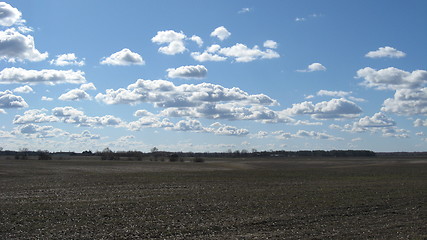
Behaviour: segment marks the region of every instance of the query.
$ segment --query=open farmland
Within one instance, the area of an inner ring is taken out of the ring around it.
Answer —
[[[114,161],[79,158],[64,160],[41,161],[37,160],[18,160],[2,158],[0,162],[0,239],[229,239],[427,239],[427,158],[359,158],[330,158],[208,159],[204,163],[182,162]]]

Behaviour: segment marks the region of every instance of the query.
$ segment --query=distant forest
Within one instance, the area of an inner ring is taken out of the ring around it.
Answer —
[[[308,157],[376,157],[385,156],[392,157],[397,156],[427,157],[427,152],[391,152],[383,153],[366,150],[332,150],[328,151],[322,150],[314,150],[286,151],[282,150],[278,151],[257,151],[254,149],[250,152],[246,150],[241,150],[222,152],[175,152],[161,151],[154,147],[150,152],[134,151],[113,151],[106,147],[103,151],[98,151],[94,152],[90,151],[84,151],[80,153],[74,152],[50,152],[45,150],[31,151],[25,148],[18,151],[13,151],[0,149],[0,155],[7,156],[13,156],[17,159],[32,159],[36,158],[42,160],[59,159],[75,156],[99,157],[103,160],[141,160],[162,161],[168,160],[171,161],[181,161],[184,159],[192,158],[196,161],[202,161],[202,158],[251,158],[255,157],[272,158],[280,157],[283,158]]]

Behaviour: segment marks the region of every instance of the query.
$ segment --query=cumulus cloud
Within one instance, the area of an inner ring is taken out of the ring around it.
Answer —
[[[168,44],[167,46],[161,47],[157,50],[160,52],[164,54],[170,55],[174,55],[180,53],[182,53],[187,50],[185,46],[184,41],[186,39],[186,35],[182,32],[179,33],[172,30],[168,30],[164,31],[158,31],[156,35],[150,40],[153,42],[159,44]]]
[[[253,61],[257,59],[268,59],[277,58],[281,56],[276,52],[271,49],[268,49],[264,51],[260,50],[258,46],[254,46],[253,48],[249,48],[245,45],[240,43],[238,43],[231,47],[221,48],[218,52],[223,55],[229,57],[234,57],[237,63],[238,62],[249,62]]]
[[[380,112],[379,113],[375,113],[372,117],[367,116],[360,119],[359,120],[356,124],[357,127],[367,128],[378,127],[388,127],[395,126],[396,124],[394,120],[388,117],[384,114]]]
[[[405,88],[410,89],[418,88],[427,83],[427,71],[423,70],[416,70],[412,72],[408,72],[392,67],[387,68],[385,69],[377,70],[367,67],[357,71],[357,74],[356,78],[363,78],[364,80],[361,84],[365,86],[381,90],[388,90],[386,89],[394,90],[401,89]]]
[[[18,87],[13,90],[13,92],[18,93],[28,93],[33,92],[33,90],[30,86],[26,85],[20,87]]]
[[[187,119],[181,120],[176,123],[171,122],[167,117],[162,119],[158,116],[154,116],[153,114],[147,114],[143,113],[143,116],[136,121],[128,123],[127,128],[132,131],[137,131],[143,128],[162,128],[166,130],[181,131],[186,132],[188,131],[193,132],[208,133],[212,133],[216,135],[239,136],[245,136],[250,132],[246,129],[240,129],[233,126],[226,125],[221,123],[217,122],[213,124],[209,127],[204,127],[202,123],[198,120],[189,118]]]
[[[208,128],[207,131],[210,132],[214,133],[216,135],[239,136],[245,136],[249,134],[249,130],[245,129],[238,128],[236,127],[223,124],[217,122],[209,126],[212,128]]]
[[[184,84],[177,86],[172,82],[164,80],[146,80],[140,79],[133,84],[131,84],[125,89],[121,88],[117,90],[108,89],[105,94],[100,93],[96,97],[96,99],[108,104],[118,104],[123,103],[134,104],[140,102],[149,102],[154,103],[159,107],[172,107],[193,106],[202,103],[237,101],[246,104],[277,105],[277,101],[270,98],[263,94],[251,95],[238,88],[226,88],[222,86],[209,83],[201,83],[196,85],[192,84]]]
[[[0,2],[0,26],[10,27],[16,23],[18,23],[21,19],[22,14],[21,13],[19,10],[4,2]]]
[[[166,128],[170,129],[174,128],[174,124],[168,119],[167,118],[161,119],[157,116],[153,116],[152,115],[148,116],[144,116],[135,121],[127,123],[127,128],[132,131],[138,131],[143,128]]]
[[[83,66],[85,65],[85,59],[79,60],[74,53],[69,53],[67,54],[57,55],[57,58],[50,61],[50,64],[58,66],[66,66],[70,65]]]
[[[206,51],[202,53],[198,52],[192,52],[191,55],[195,60],[200,62],[213,61],[217,62],[221,61],[224,61],[228,58],[219,55],[210,53]]]
[[[416,119],[413,123],[415,127],[427,127],[427,119],[424,120],[420,119]]]
[[[182,66],[176,69],[172,68],[167,69],[169,79],[170,78],[175,78],[194,79],[198,79],[203,78],[207,75],[207,70],[205,66],[201,65],[197,65],[195,66]]]
[[[80,89],[73,89],[63,94],[57,99],[64,101],[74,101],[87,100],[91,99],[90,95],[85,92],[84,90]]]
[[[58,122],[59,120],[60,119],[55,116],[46,114],[46,109],[34,109],[26,111],[25,111],[23,115],[17,115],[14,117],[13,124],[22,124],[37,123]]]
[[[387,112],[395,113],[399,115],[418,115],[416,114],[427,115],[427,86],[426,88],[416,89],[400,89],[396,90],[393,98],[389,98],[384,101],[383,106],[381,110]]]
[[[217,27],[210,35],[210,36],[215,37],[216,37],[222,41],[226,39],[230,36],[231,36],[231,33],[223,26],[219,26],[221,27]]]
[[[56,128],[52,126],[41,126],[34,124],[30,124],[22,125],[14,129],[14,133],[17,134],[21,134],[31,138],[51,138],[66,135],[68,135],[68,133],[60,129]]]
[[[96,88],[94,84],[92,83],[85,83],[87,84],[83,84],[77,89],[73,89],[63,94],[58,98],[59,100],[68,101],[72,101],[89,100],[93,98],[85,91],[90,90],[96,90]]]
[[[310,101],[306,101],[301,103],[293,104],[292,108],[289,108],[282,111],[283,114],[288,115],[310,115],[314,118],[321,119],[346,118],[353,118],[359,116],[362,110],[357,104],[344,98],[338,99],[333,99],[329,101],[325,101],[314,104]]]
[[[69,136],[71,140],[91,140],[98,139],[102,138],[99,136],[101,135],[93,134],[89,131],[88,130],[84,130],[82,133],[78,134],[70,134]]]
[[[307,72],[322,71],[326,71],[326,66],[325,68],[322,64],[318,63],[314,63],[310,64],[306,69],[300,70],[296,70],[299,72]]]
[[[4,90],[6,91],[0,91],[0,109],[13,108],[24,108],[29,106],[21,96],[14,95],[12,91],[8,90]]]
[[[365,57],[374,58],[382,58],[386,57],[391,58],[401,58],[406,56],[406,53],[405,53],[394,48],[393,47],[385,46],[386,47],[381,47],[377,50],[375,51],[371,51],[366,54]]]
[[[145,116],[153,116],[154,114],[150,112],[149,112],[146,110],[137,110],[136,112],[135,110],[134,116],[140,117]]]
[[[49,97],[43,96],[41,98],[42,101],[53,101],[54,99]]]
[[[125,48],[120,51],[115,53],[114,53],[110,56],[102,59],[101,64],[110,65],[122,66],[137,65],[143,65],[146,63],[145,62],[141,56],[137,53],[135,53],[130,50],[126,48]]]
[[[10,84],[14,83],[27,84],[37,84],[42,83],[50,85],[53,85],[61,83],[69,83],[78,84],[86,82],[86,80],[84,76],[84,72],[80,71],[66,70],[53,70],[49,69],[37,70],[28,70],[21,68],[17,68],[14,67],[10,68],[4,68],[0,73],[0,84]]]
[[[278,43],[272,40],[266,40],[263,45],[264,47],[269,48],[276,49],[278,47]]]
[[[200,48],[203,44],[203,39],[202,41],[201,37],[194,35],[190,38],[190,40],[195,42]]]
[[[53,109],[52,110],[53,115],[57,117],[66,117],[83,116],[84,114],[85,113],[81,111],[69,106],[65,106],[67,107],[57,107]]]
[[[48,52],[40,53],[35,47],[34,38],[29,35],[26,36],[20,33],[14,28],[11,28],[4,31],[0,31],[0,60],[6,60],[9,62],[23,61],[27,60],[36,62],[37,61],[42,61],[48,57]]]
[[[184,131],[201,132],[205,132],[205,128],[203,126],[200,121],[193,119],[188,119],[186,120],[181,120],[171,127],[166,127],[166,129],[178,131]]]
[[[381,112],[375,113],[372,117],[366,116],[351,124],[346,124],[343,126],[335,125],[331,125],[330,128],[337,129],[343,131],[355,133],[361,133],[366,132],[374,134],[378,133],[385,137],[404,138],[408,138],[409,136],[408,131],[404,129],[400,129],[396,127],[396,122],[392,119]]]
[[[69,106],[64,107],[57,107],[51,110],[54,117],[58,117],[62,122],[71,124],[75,124],[78,126],[86,127],[90,126],[91,127],[95,127],[110,126],[119,127],[126,124],[119,118],[111,115],[99,116],[87,116],[81,111]]]
[[[96,90],[96,88],[94,84],[92,83],[85,83],[87,84],[82,84],[80,87],[81,90],[86,90],[84,91],[89,90]]]
[[[160,115],[174,117],[186,117],[201,118],[241,120],[289,121],[287,117],[281,118],[273,111],[265,106],[273,106],[278,105],[277,101],[263,94],[258,94],[252,95],[245,92],[238,88],[226,88],[222,86],[208,83],[176,85],[169,81],[161,80],[144,80],[140,79],[135,83],[130,85],[125,89],[121,88],[116,90],[108,89],[105,94],[99,93],[95,98],[99,101],[109,104],[136,104],[144,102],[151,103],[156,107],[164,108]]]

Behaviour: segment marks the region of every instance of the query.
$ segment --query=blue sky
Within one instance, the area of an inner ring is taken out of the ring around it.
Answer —
[[[149,151],[154,146],[161,150],[209,152],[246,149],[267,150],[364,149],[378,151],[427,151],[427,28],[427,3],[423,1],[118,1],[0,1],[0,147],[16,151],[21,148],[72,151],[112,149]]]

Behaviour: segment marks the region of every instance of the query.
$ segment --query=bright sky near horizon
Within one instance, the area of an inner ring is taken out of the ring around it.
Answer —
[[[233,150],[302,150],[363,149],[377,151],[427,151],[427,1],[420,0],[398,1],[317,1],[313,0],[295,1],[282,0],[256,1],[171,1],[98,1],[15,0],[0,3],[0,147],[10,150],[25,148],[32,150],[66,151],[101,150],[107,147],[113,150],[139,150],[145,152],[156,146],[159,150],[209,152]]]

